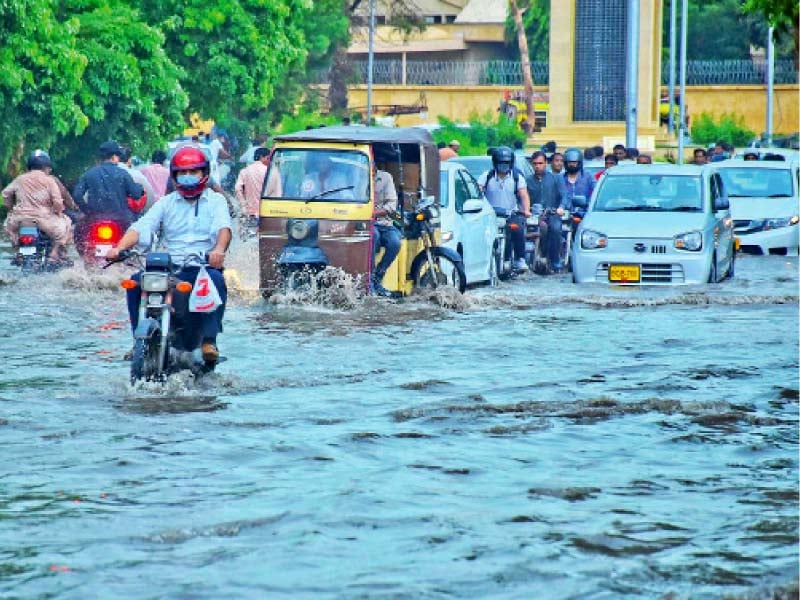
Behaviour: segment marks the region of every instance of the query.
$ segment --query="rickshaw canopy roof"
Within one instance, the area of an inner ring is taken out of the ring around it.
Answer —
[[[414,144],[433,145],[434,141],[429,131],[416,127],[394,128],[354,126],[333,126],[318,128],[275,136],[275,141],[312,141],[317,142],[324,141],[337,142]]]

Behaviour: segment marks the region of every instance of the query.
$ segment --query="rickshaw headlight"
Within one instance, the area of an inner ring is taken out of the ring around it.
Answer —
[[[300,220],[296,220],[288,224],[288,235],[292,238],[296,240],[300,240],[305,239],[308,235],[310,231],[310,226],[306,221]]]

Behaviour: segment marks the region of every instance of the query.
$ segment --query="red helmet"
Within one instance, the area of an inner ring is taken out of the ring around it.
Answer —
[[[175,187],[179,194],[186,198],[194,198],[200,195],[204,190],[208,182],[210,169],[210,163],[208,158],[200,148],[195,146],[186,146],[177,150],[170,161],[170,174],[175,182]],[[184,171],[187,170],[202,170],[203,175],[198,181],[188,182],[184,182],[178,181],[177,171]]]

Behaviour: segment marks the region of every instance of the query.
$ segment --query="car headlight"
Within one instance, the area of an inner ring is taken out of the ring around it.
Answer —
[[[774,219],[765,219],[763,226],[763,230],[768,230],[786,227],[798,224],[800,217],[796,216]]]
[[[288,231],[290,237],[296,240],[301,240],[307,237],[310,231],[310,226],[306,221],[302,220],[295,220],[289,224]]]
[[[608,239],[606,235],[602,233],[587,229],[582,231],[581,236],[581,249],[595,249],[607,247]]]
[[[447,242],[453,239],[453,232],[451,231],[441,231],[441,241],[443,242]]]
[[[694,231],[676,235],[673,241],[673,244],[675,248],[680,250],[695,251],[701,250],[703,246],[702,241],[702,233],[698,231]]]

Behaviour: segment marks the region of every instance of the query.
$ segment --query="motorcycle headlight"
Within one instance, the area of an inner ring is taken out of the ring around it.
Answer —
[[[453,232],[451,231],[442,231],[441,234],[441,241],[443,242],[447,242],[453,239]]]
[[[676,249],[691,251],[699,251],[703,248],[702,239],[702,232],[697,231],[680,234],[674,237],[673,244]]]
[[[148,292],[166,292],[168,289],[168,273],[156,273],[144,272],[141,277],[141,290]]]
[[[602,233],[587,229],[581,233],[581,249],[595,249],[607,247],[608,239],[606,235]]]
[[[310,231],[310,226],[306,221],[300,220],[295,220],[289,224],[288,231],[288,235],[292,238],[296,240],[300,240],[305,239],[308,235]]]
[[[800,217],[796,216],[783,218],[773,219],[765,219],[763,226],[763,230],[768,230],[786,227],[798,224]]]

